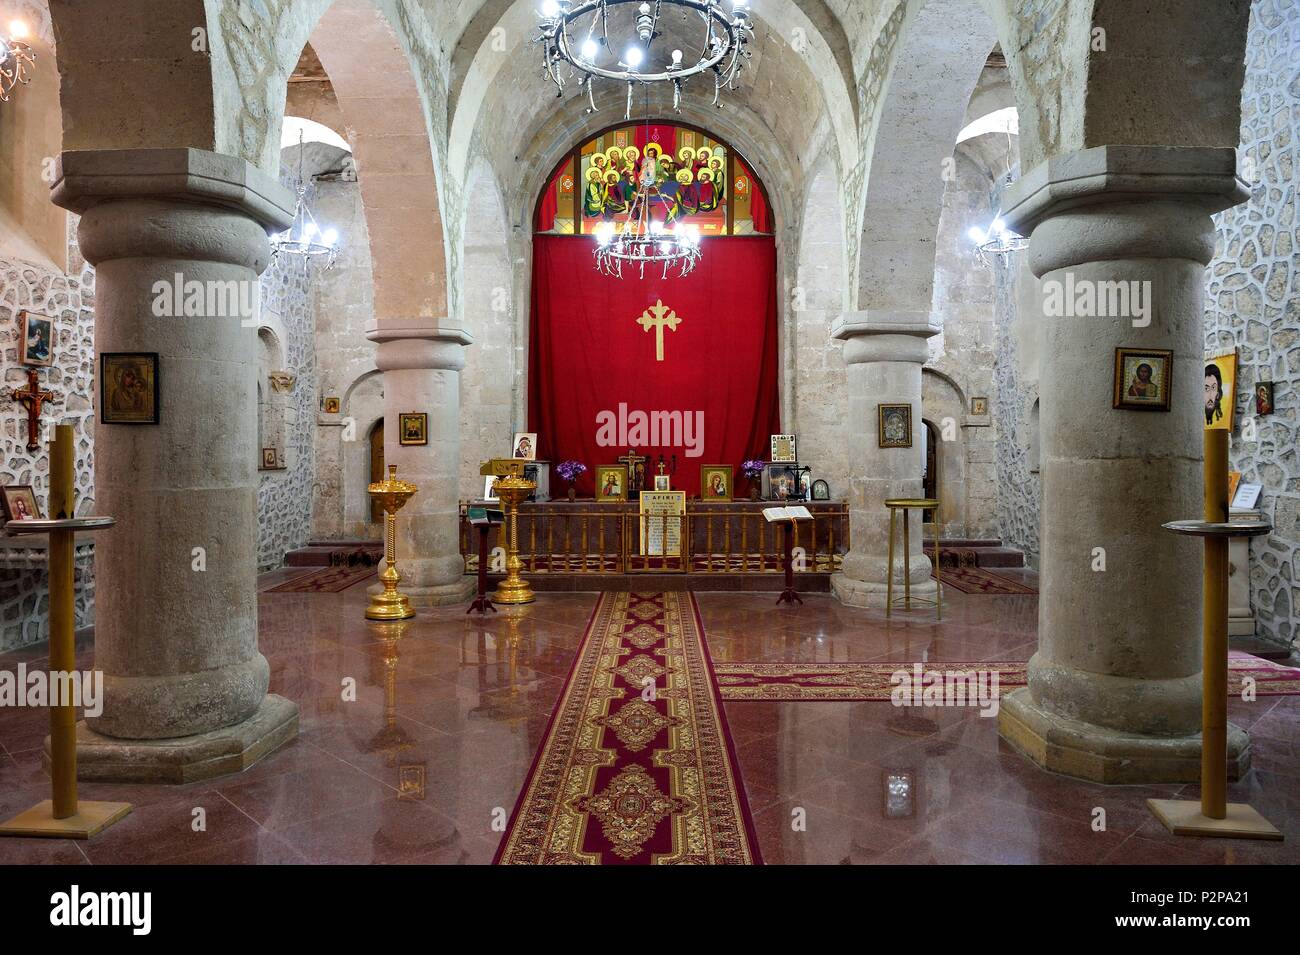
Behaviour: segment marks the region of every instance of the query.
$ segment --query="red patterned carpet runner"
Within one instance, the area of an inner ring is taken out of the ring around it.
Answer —
[[[767,701],[786,702],[809,701],[875,702],[891,700],[891,675],[900,670],[911,671],[912,663],[885,662],[777,663],[726,662],[714,664],[714,672],[724,701]],[[1228,688],[1230,696],[1240,696],[1246,677],[1254,679],[1256,696],[1300,695],[1300,670],[1233,650],[1230,654]],[[948,671],[998,671],[1000,692],[1027,685],[1026,662],[946,662],[929,664],[929,669]]]
[[[969,594],[1004,595],[1038,594],[1038,588],[1034,585],[984,568],[971,566],[963,567],[954,567],[944,566],[941,570],[942,583]]]
[[[273,593],[337,593],[359,582],[376,576],[378,569],[375,565],[358,565],[349,566],[333,566],[302,575],[268,589],[264,592]]]
[[[496,864],[759,864],[761,858],[693,595],[688,592],[639,594],[602,593],[497,854]]]

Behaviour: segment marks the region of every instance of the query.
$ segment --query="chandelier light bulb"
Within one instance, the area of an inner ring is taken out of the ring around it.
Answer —
[[[968,236],[974,243],[979,244],[983,243],[986,238],[986,233],[977,226],[972,226],[968,231]]]
[[[28,28],[25,22],[20,20],[14,20],[9,23],[8,28],[9,34],[11,38],[20,40],[24,38],[28,35]]]
[[[644,58],[644,54],[638,46],[633,46],[628,48],[623,61],[630,67],[638,67],[642,62]]]
[[[337,230],[330,228],[324,232],[323,237],[324,244],[332,246],[337,242],[338,238]]]
[[[558,15],[560,8],[559,3],[555,0],[543,0],[541,7],[541,11],[542,15],[548,18],[553,18]]]
[[[582,44],[581,51],[583,57],[588,60],[594,60],[599,51],[598,45],[594,39],[589,38]]]
[[[679,49],[672,50],[672,62],[675,67],[679,67],[683,58],[683,52]]]

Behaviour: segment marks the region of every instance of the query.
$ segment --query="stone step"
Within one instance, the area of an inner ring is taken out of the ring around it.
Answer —
[[[973,552],[975,556],[975,566],[991,568],[1021,568],[1026,566],[1023,552],[1018,549],[1004,546],[1000,540],[968,540],[956,539],[952,540],[940,539],[941,551],[965,550]],[[933,539],[924,542],[926,553],[933,553]]]
[[[294,567],[327,567],[339,561],[333,559],[336,554],[344,555],[362,550],[381,555],[384,547],[381,541],[359,541],[312,542],[305,547],[286,553],[284,565]]]

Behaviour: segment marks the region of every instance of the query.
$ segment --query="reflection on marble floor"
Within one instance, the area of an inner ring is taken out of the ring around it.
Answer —
[[[364,621],[365,587],[334,594],[260,594],[261,649],[272,665],[272,691],[299,702],[301,736],[242,775],[177,787],[81,784],[84,798],[129,800],[137,807],[128,819],[92,842],[0,839],[0,863],[170,862],[489,863],[544,731],[595,602],[593,594],[542,594],[534,605],[484,618],[466,615],[462,606],[427,611],[401,628]],[[1147,796],[1196,796],[1196,786],[1104,787],[1043,773],[998,740],[996,722],[968,709],[899,710],[885,703],[727,703],[725,709],[767,863],[1076,862],[1294,863],[1300,861],[1300,697],[1263,697],[1255,703],[1232,702],[1229,717],[1253,733],[1254,768],[1228,795],[1253,804],[1287,834],[1283,844],[1178,838],[1167,834],[1145,808]],[[844,608],[828,596],[808,595],[804,606],[775,608],[768,594],[698,594],[708,642],[714,660],[885,661],[941,663],[1027,659],[1035,646],[1037,597],[965,595],[947,589],[943,622],[922,610],[904,615]],[[49,796],[39,753],[48,720],[44,711],[0,709],[0,816],[5,817]],[[42,646],[0,656],[0,668],[44,659]],[[193,831],[194,808],[205,809],[206,831]],[[1105,831],[1092,827],[1097,807],[1105,810]],[[78,665],[91,664],[92,650],[84,646]]]

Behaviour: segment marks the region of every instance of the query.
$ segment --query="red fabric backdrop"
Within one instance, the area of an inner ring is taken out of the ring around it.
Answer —
[[[591,237],[534,236],[529,389],[529,430],[538,432],[538,456],[555,464],[568,459],[579,459],[590,469],[576,484],[581,496],[593,494],[596,464],[614,464],[629,448],[638,421],[634,413],[681,412],[677,433],[634,444],[638,452],[657,460],[662,452],[667,462],[678,456],[672,487],[698,495],[701,464],[731,464],[738,486],[743,459],[766,458],[770,434],[780,432],[778,389],[775,239],[769,236],[703,240],[702,261],[686,279],[647,268],[644,280],[627,271],[621,280],[595,272]],[[681,319],[674,332],[664,328],[664,361],[656,360],[656,331],[644,329],[637,319],[661,301]],[[703,423],[694,436],[686,433],[686,420]],[[552,492],[558,495],[563,487],[552,471]],[[687,456],[689,436],[699,451],[698,456]],[[614,431],[615,441],[601,445]]]

